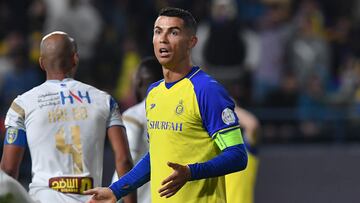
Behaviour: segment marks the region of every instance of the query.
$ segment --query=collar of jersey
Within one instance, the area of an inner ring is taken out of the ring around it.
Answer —
[[[184,77],[174,82],[169,82],[171,83],[163,82],[165,83],[165,87],[168,89],[169,89],[177,83],[185,78],[191,78],[193,75],[194,74],[200,69],[198,66],[193,66],[190,72]]]
[[[58,83],[70,81],[75,80],[72,78],[65,78],[62,80],[47,80],[46,82],[54,83]]]

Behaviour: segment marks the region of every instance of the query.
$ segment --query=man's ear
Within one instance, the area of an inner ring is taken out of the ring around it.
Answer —
[[[192,48],[197,44],[198,40],[197,36],[193,35],[194,36],[191,36],[189,44],[189,48],[191,49]]]
[[[41,56],[39,58],[39,62],[40,68],[44,71],[45,71],[44,60]]]
[[[74,53],[73,60],[73,66],[76,67],[78,66],[79,62],[79,57],[78,53]]]

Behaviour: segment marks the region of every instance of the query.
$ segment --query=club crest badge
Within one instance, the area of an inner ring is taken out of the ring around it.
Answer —
[[[8,143],[11,144],[16,141],[16,140],[18,136],[18,130],[14,128],[9,128],[6,133],[6,138]]]
[[[227,108],[225,108],[222,112],[222,119],[224,123],[228,125],[231,124],[235,123],[235,119],[236,121],[234,113],[231,109]]]
[[[180,100],[178,105],[176,107],[175,111],[177,115],[179,115],[183,113],[184,109],[183,100]]]

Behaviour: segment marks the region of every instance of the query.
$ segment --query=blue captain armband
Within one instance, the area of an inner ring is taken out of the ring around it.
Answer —
[[[27,146],[26,133],[24,130],[12,127],[10,127],[6,129],[5,138],[4,144],[7,145],[17,145],[21,147],[25,147]]]

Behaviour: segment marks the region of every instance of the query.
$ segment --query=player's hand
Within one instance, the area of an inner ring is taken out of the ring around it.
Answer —
[[[110,189],[106,187],[98,187],[96,188],[84,191],[84,193],[82,194],[88,195],[92,195],[91,199],[88,200],[87,203],[116,203],[116,198],[111,189]]]
[[[174,172],[168,177],[164,180],[162,182],[163,187],[157,192],[159,192],[161,197],[165,196],[167,198],[171,197],[178,192],[189,179],[190,181],[191,175],[190,168],[186,165],[182,165],[175,163],[169,162],[167,163],[169,167],[173,168]]]

